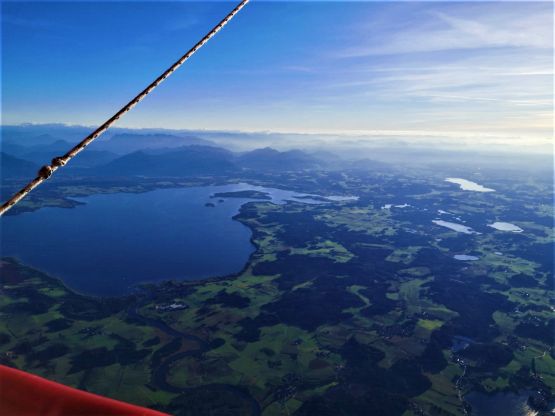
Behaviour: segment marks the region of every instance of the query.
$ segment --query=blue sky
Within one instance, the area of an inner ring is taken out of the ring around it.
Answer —
[[[378,136],[428,137],[523,146],[545,145],[552,137],[553,97],[553,5],[549,2],[425,2],[267,2],[254,0],[225,28],[156,91],[119,122],[118,126],[263,131],[316,132]],[[2,3],[2,120],[3,124],[58,122],[89,125],[98,125],[186,51],[234,6],[229,2],[72,2]]]

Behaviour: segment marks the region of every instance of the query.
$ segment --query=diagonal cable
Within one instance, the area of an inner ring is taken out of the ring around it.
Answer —
[[[0,217],[32,191],[32,190],[45,181],[58,169],[62,167],[103,133],[122,116],[136,105],[150,93],[155,88],[168,77],[184,63],[210,39],[228,23],[250,0],[242,0],[236,7],[182,57],[172,65],[149,85],[110,118],[75,146],[62,156],[56,157],[52,160],[50,165],[43,166],[39,171],[36,178],[34,179],[16,193],[0,207]]]

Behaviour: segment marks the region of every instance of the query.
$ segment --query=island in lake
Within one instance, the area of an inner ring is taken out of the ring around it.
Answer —
[[[273,198],[266,192],[254,190],[241,190],[243,191],[219,192],[212,195],[211,198],[243,198],[263,200],[270,200]]]

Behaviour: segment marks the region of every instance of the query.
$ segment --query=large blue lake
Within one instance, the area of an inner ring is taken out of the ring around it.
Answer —
[[[123,193],[95,195],[77,199],[85,204],[72,209],[44,208],[37,211],[1,218],[1,256],[12,256],[27,264],[60,278],[71,288],[83,293],[105,296],[127,294],[137,283],[176,279],[198,279],[238,272],[243,268],[254,248],[250,242],[251,232],[246,226],[232,219],[243,204],[253,200],[241,198],[223,198],[225,202],[219,202],[219,198],[210,198],[214,193],[247,190],[266,191],[272,198],[272,203],[285,203],[288,199],[317,204],[318,201],[305,198],[296,199],[303,194],[270,188],[257,187],[246,184],[156,190],[138,194]],[[205,206],[210,201],[215,207]]]

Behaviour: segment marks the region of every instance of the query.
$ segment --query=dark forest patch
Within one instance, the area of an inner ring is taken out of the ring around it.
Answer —
[[[196,388],[187,389],[187,392],[177,397],[171,401],[165,410],[176,416],[196,416],[200,415],[223,416],[247,416],[257,414],[259,411],[258,406],[250,396],[247,391],[239,387],[223,385],[209,385]]]
[[[511,348],[505,345],[497,344],[471,344],[460,352],[460,355],[475,362],[472,366],[475,369],[486,372],[492,372],[508,364],[513,358],[513,354]]]
[[[515,304],[511,302],[503,295],[496,293],[489,293],[481,291],[479,287],[475,287],[459,281],[443,279],[445,280],[435,280],[426,284],[431,289],[430,296],[436,303],[443,304],[449,309],[456,312],[460,315],[453,319],[449,324],[454,330],[456,335],[461,335],[475,339],[478,341],[486,342],[498,335],[499,331],[491,315],[496,311],[510,312],[514,308]]]
[[[282,227],[282,231],[278,231],[278,238],[288,246],[297,247],[303,247],[307,242],[312,241],[317,237],[322,238],[330,238],[333,233],[334,229],[323,222],[314,219],[314,215],[307,206],[303,212],[274,212],[268,213],[264,219],[264,223],[279,223]]]
[[[535,339],[543,342],[549,345],[553,345],[555,338],[555,319],[551,319],[543,322],[528,322],[520,323],[515,329],[515,334],[521,337]]]
[[[250,304],[250,299],[247,297],[241,295],[237,292],[229,293],[225,290],[221,290],[217,295],[212,298],[208,299],[205,303],[210,305],[213,304],[221,304],[222,306],[242,309],[248,307]]]
[[[98,367],[103,367],[111,365],[116,362],[115,357],[106,347],[98,347],[100,348],[91,349],[83,351],[75,355],[71,358],[71,367],[67,374],[72,374],[80,371],[89,370]]]
[[[2,332],[0,332],[0,346],[4,345],[10,342],[11,338],[9,334]]]
[[[53,320],[49,321],[45,324],[45,325],[47,329],[47,332],[57,332],[68,328],[72,326],[73,321],[67,319],[61,318]]]
[[[322,396],[313,398],[304,403],[297,413],[301,415],[369,415],[374,414],[401,415],[408,407],[408,397],[420,394],[431,386],[429,380],[421,374],[420,368],[413,361],[403,360],[396,363],[388,370],[380,367],[376,364],[385,357],[384,353],[371,346],[362,344],[357,341],[355,337],[351,337],[339,351],[346,362],[346,366],[341,378],[343,381],[337,386],[329,390]]]
[[[257,317],[253,318],[247,317],[239,321],[238,324],[242,329],[239,333],[235,335],[235,338],[240,341],[251,342],[255,342],[259,340],[260,336],[260,328],[267,326],[273,326],[281,323],[278,317],[274,314],[261,313]]]
[[[151,353],[151,349],[145,349],[137,350],[134,343],[118,335],[112,334],[111,337],[116,339],[118,342],[114,348],[110,350],[105,347],[85,350],[75,355],[71,359],[71,368],[68,373],[69,374],[98,367],[102,367],[111,365],[117,363],[121,365],[129,365],[142,360]]]
[[[129,299],[123,298],[110,298],[96,299],[84,297],[84,296],[73,295],[65,297],[60,307],[60,311],[65,317],[76,320],[82,320],[89,321],[103,319],[109,316],[125,310],[130,303]]]
[[[351,314],[343,312],[343,310],[352,307],[359,307],[364,305],[361,299],[354,294],[341,290],[336,290],[320,287],[312,288],[301,288],[284,294],[279,300],[263,306],[263,309],[278,316],[282,322],[311,331],[324,324],[335,324],[351,317]]]
[[[1,308],[2,311],[8,313],[20,313],[32,315],[42,314],[48,312],[49,309],[56,304],[56,300],[37,291],[33,288],[29,287],[24,287],[22,288],[8,291],[10,296],[15,299],[25,299],[24,301],[11,303]]]
[[[60,343],[54,343],[49,345],[45,348],[41,350],[35,350],[29,354],[26,358],[28,362],[33,362],[37,361],[37,366],[43,366],[47,365],[50,361],[65,355],[70,351],[69,347],[67,345]]]
[[[508,279],[511,286],[520,288],[522,287],[533,288],[539,286],[538,282],[531,276],[526,275],[521,273],[513,276]]]
[[[368,287],[359,291],[359,293],[370,301],[371,305],[368,307],[361,310],[361,314],[364,316],[371,317],[375,315],[383,315],[395,309],[397,305],[397,302],[391,299],[387,298],[386,293],[387,295],[388,284],[383,282],[373,282],[367,285]]]
[[[524,245],[520,245],[519,248],[518,254],[524,258],[538,263],[541,265],[540,270],[547,272],[552,274],[554,269],[555,247],[555,243],[551,242],[552,243],[538,244]]]
[[[446,367],[448,363],[443,354],[441,342],[436,338],[438,337],[433,335],[438,332],[434,332],[430,338],[429,342],[426,347],[426,348],[422,354],[417,360],[419,364],[425,372],[436,373],[442,370]]]
[[[257,275],[270,275],[281,274],[280,278],[276,280],[279,290],[289,290],[297,285],[314,279],[318,277],[328,277],[332,278],[346,273],[344,264],[337,263],[330,259],[321,257],[312,257],[300,255],[290,255],[286,252],[282,252],[277,255],[276,261],[258,263],[253,269],[253,273]]]
[[[363,390],[355,386],[343,384],[328,391],[322,396],[310,399],[303,404],[295,414],[301,416],[341,416],[364,415],[392,415],[390,416],[402,415],[408,407],[408,399],[405,397],[382,390],[377,391]],[[361,391],[355,394],[356,390]]]

